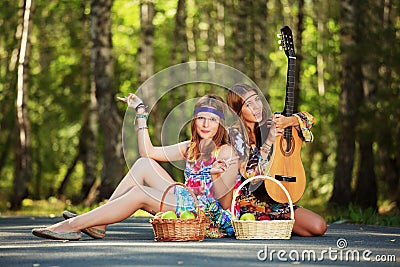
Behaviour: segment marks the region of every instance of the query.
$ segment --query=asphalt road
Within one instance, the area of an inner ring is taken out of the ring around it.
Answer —
[[[96,240],[84,235],[81,241],[65,241],[47,240],[35,237],[31,233],[32,228],[47,226],[63,219],[59,217],[55,218],[41,217],[0,217],[0,266],[28,266],[32,267],[53,266],[191,266],[230,266],[291,266],[295,264],[319,266],[400,266],[400,228],[361,225],[341,224],[330,224],[327,233],[322,237],[314,237],[310,238],[294,236],[289,240],[237,240],[233,238],[217,239],[206,239],[200,242],[154,242],[152,229],[148,218],[142,217],[131,218],[108,227],[107,236],[102,240]]]

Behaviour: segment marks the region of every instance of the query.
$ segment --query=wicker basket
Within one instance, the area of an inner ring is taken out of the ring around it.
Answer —
[[[233,195],[232,203],[231,207],[231,211],[233,215],[232,221],[235,233],[236,239],[290,239],[294,223],[294,215],[293,204],[289,194],[285,187],[281,183],[275,179],[271,177],[267,176],[255,176],[244,181],[235,191]],[[290,220],[275,220],[255,221],[251,221],[239,220],[235,217],[234,208],[238,194],[242,187],[248,183],[257,179],[261,179],[265,180],[267,179],[273,181],[279,185],[285,193],[288,198],[288,203],[289,201],[291,215]]]
[[[193,219],[163,219],[160,217],[155,217],[150,219],[150,223],[152,224],[153,228],[154,237],[156,241],[200,241],[204,240],[205,233],[206,229],[206,218],[203,210],[200,208],[199,203],[194,193],[187,186],[182,183],[174,183],[168,186],[163,194],[160,204],[160,212],[162,211],[164,203],[165,198],[168,191],[172,188],[176,186],[181,186],[185,188],[191,195],[196,203],[197,211],[197,217]]]

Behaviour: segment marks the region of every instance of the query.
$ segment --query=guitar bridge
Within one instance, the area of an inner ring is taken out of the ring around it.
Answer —
[[[275,174],[275,179],[279,181],[288,182],[296,182],[296,177],[294,176],[277,175],[276,176]]]

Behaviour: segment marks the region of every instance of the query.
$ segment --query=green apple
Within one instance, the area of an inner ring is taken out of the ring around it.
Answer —
[[[240,220],[252,221],[256,220],[255,215],[252,213],[246,213],[242,215],[241,214]]]
[[[171,211],[166,211],[168,212],[164,212],[161,217],[163,219],[177,219],[177,216],[175,212]]]
[[[162,216],[163,212],[159,212],[155,214],[154,217],[154,218],[158,218]]]
[[[184,211],[180,214],[180,218],[185,219],[195,219],[196,216],[195,215],[193,212],[185,210],[186,211]]]

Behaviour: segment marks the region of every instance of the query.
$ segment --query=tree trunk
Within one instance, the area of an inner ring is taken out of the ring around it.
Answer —
[[[24,3],[24,12],[22,24],[22,30],[21,43],[19,53],[18,75],[17,86],[17,99],[16,108],[17,112],[16,127],[16,150],[15,163],[14,192],[11,198],[11,209],[16,210],[20,208],[22,204],[22,200],[27,196],[27,185],[32,175],[31,137],[30,124],[27,108],[28,92],[28,86],[29,68],[30,44],[29,37],[31,25],[31,12],[33,8],[31,0],[26,0]]]
[[[154,72],[154,61],[153,57],[154,53],[153,45],[154,39],[154,30],[153,19],[155,14],[155,10],[153,1],[149,0],[140,0],[140,29],[139,60],[139,82],[142,83],[146,81]],[[148,92],[147,97],[153,97],[151,92]],[[153,98],[148,100],[154,100]]]
[[[359,42],[357,34],[357,26],[358,22],[357,13],[358,4],[350,0],[341,1],[340,32],[341,62],[342,67],[341,74],[341,90],[339,98],[339,128],[337,144],[337,163],[334,176],[334,186],[332,195],[329,202],[346,208],[351,200],[351,184],[355,153],[355,130],[358,119],[358,111],[362,97],[361,72],[360,54],[355,51]]]
[[[370,207],[377,208],[377,194],[378,194],[375,168],[375,164],[373,148],[374,141],[374,135],[376,123],[374,123],[376,115],[376,106],[373,102],[376,97],[376,92],[378,91],[379,71],[379,60],[378,55],[382,54],[380,41],[384,41],[379,39],[381,29],[383,21],[383,7],[380,2],[369,0],[367,5],[361,5],[359,12],[363,14],[359,27],[362,32],[361,36],[364,47],[368,47],[366,51],[360,51],[363,55],[362,73],[363,95],[362,105],[360,117],[360,124],[364,126],[359,128],[359,132],[357,136],[357,140],[359,144],[360,159],[359,163],[356,187],[354,197],[354,202],[358,205],[365,208]]]
[[[122,146],[122,120],[118,113],[114,96],[113,83],[112,85],[113,70],[111,32],[111,9],[113,2],[112,0],[92,0],[91,5],[91,29],[92,51],[91,55],[92,59],[97,102],[98,102],[98,108],[100,125],[103,136],[103,167],[101,177],[101,185],[97,200],[102,200],[109,197],[119,182],[125,171],[125,167]]]
[[[139,55],[138,53],[139,61],[139,81],[141,85],[154,74],[154,50],[153,46],[154,38],[154,28],[153,21],[155,14],[155,9],[153,1],[149,0],[142,0],[140,3],[140,28]],[[145,104],[149,105],[150,110],[149,110],[151,118],[160,118],[160,110],[162,110],[159,105],[150,106],[156,103],[156,95],[154,85],[153,87],[149,82],[146,90],[142,90],[143,96],[140,96]],[[155,144],[160,145],[162,120],[151,120],[151,126],[153,127],[155,135],[152,135],[152,139]]]
[[[267,60],[268,56],[267,51],[267,22],[267,8],[265,0],[258,0],[253,2],[253,10],[254,37],[253,36],[254,42],[254,81],[267,98],[268,101],[268,96],[267,92],[268,88],[267,81]]]
[[[376,209],[377,205],[377,188],[376,177],[374,167],[374,156],[372,148],[372,141],[368,140],[360,140],[359,144],[360,148],[360,162],[357,175],[358,180],[357,181],[354,197],[354,203],[361,207],[366,208],[371,207]]]
[[[302,46],[303,45],[302,36],[304,29],[304,0],[300,0],[301,1],[298,1],[299,8],[298,6],[297,25],[297,33],[294,37],[296,53],[296,67],[295,76],[294,99],[294,105],[293,109],[295,113],[296,112],[299,111],[300,99],[300,77],[301,77],[300,73],[303,59]]]
[[[238,1],[238,4],[232,3],[231,13],[232,21],[232,25],[233,33],[232,31],[233,52],[232,50],[233,65],[238,70],[247,74],[245,61],[247,40],[247,28],[246,24],[247,18],[246,10],[248,4],[244,1]]]
[[[188,61],[188,50],[187,45],[188,43],[186,33],[186,20],[187,16],[186,7],[186,0],[178,0],[177,11],[175,16],[175,20],[174,35],[173,44],[171,54],[171,62],[174,64],[183,63]]]
[[[217,0],[213,1],[215,9],[216,9],[216,15],[214,24],[215,30],[216,46],[214,47],[216,62],[223,62],[226,57],[225,50],[225,27],[224,23],[225,17],[225,11],[224,0]]]
[[[84,175],[81,193],[76,201],[80,202],[88,198],[97,177],[98,147],[98,126],[99,122],[98,109],[96,97],[96,88],[93,75],[93,69],[89,69],[85,66],[94,66],[90,64],[90,53],[87,45],[83,45],[82,50],[82,62],[81,67],[82,73],[81,77],[82,91],[85,95],[89,95],[88,101],[84,103],[84,121],[80,139],[80,161],[81,159],[84,167]],[[87,32],[88,27],[87,26],[88,18],[84,11],[86,8],[86,1],[83,1],[81,5],[82,9],[82,38],[86,40],[88,39]],[[90,43],[89,40],[82,43],[84,44]]]
[[[400,42],[400,38],[397,33],[395,23],[399,20],[400,14],[399,6],[392,0],[385,0],[383,11],[383,30],[380,34],[381,40],[382,54],[384,55],[383,66],[380,67],[378,89],[379,87],[379,93],[382,97],[380,104],[381,109],[378,114],[377,123],[384,121],[389,127],[378,127],[377,131],[379,152],[379,162],[382,167],[381,176],[385,183],[386,195],[389,201],[395,203],[397,208],[400,207],[400,144],[398,136],[400,135],[400,125],[397,120],[400,116],[400,110],[397,105],[400,101],[400,81],[398,71],[400,66],[398,58],[399,50],[399,45],[392,45]],[[386,40],[395,40],[389,42]]]
[[[4,54],[0,62],[0,79],[2,86],[0,104],[0,144],[2,144],[0,147],[0,177],[2,177],[2,170],[7,166],[7,162],[11,157],[11,161],[14,162],[13,155],[15,139],[16,139],[15,132],[16,110],[14,100],[16,96],[17,73],[16,69],[18,61],[18,57],[12,55],[17,55],[20,48],[19,40],[16,37],[20,31],[20,27],[16,27],[21,19],[23,12],[19,6],[22,5],[23,1],[17,1],[7,2],[7,4],[2,6],[1,14],[2,18],[0,29],[2,33],[0,44],[0,48],[10,52]],[[14,10],[20,10],[21,15],[13,16]]]

